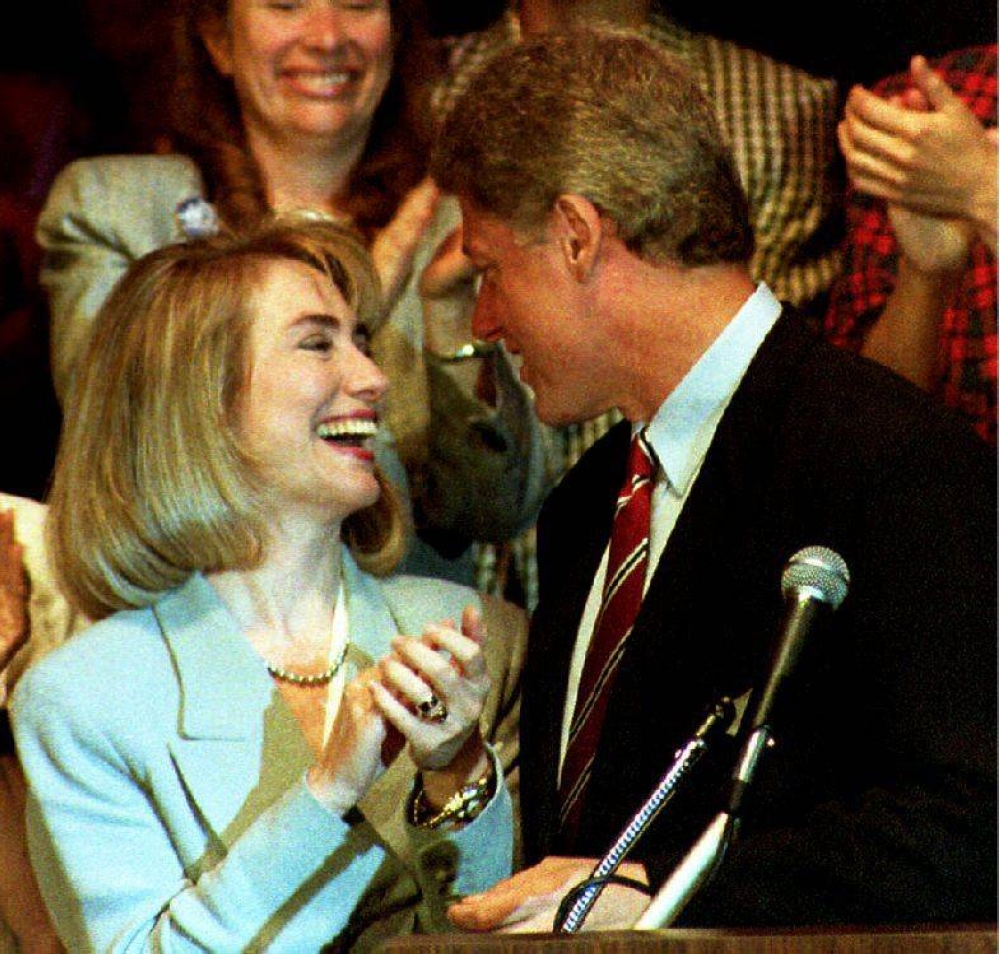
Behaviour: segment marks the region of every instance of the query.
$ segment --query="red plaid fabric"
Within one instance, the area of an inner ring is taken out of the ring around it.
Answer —
[[[639,432],[633,439],[630,450],[626,478],[618,497],[611,538],[601,606],[587,654],[577,696],[560,783],[560,826],[563,839],[571,841],[579,823],[584,792],[588,781],[617,667],[641,603],[649,551],[650,514],[655,456],[643,433]]]
[[[968,420],[982,437],[995,445],[997,441],[997,260],[990,250],[977,238],[972,247],[970,263],[944,315],[939,343],[942,372],[934,393]],[[826,334],[833,343],[859,350],[869,328],[875,322],[895,284],[898,252],[884,201],[847,190],[847,239],[844,246],[843,274],[833,289],[825,324]],[[997,44],[954,51],[931,64],[986,126],[997,126]],[[881,81],[872,90],[883,96],[904,91],[909,84],[908,72]]]

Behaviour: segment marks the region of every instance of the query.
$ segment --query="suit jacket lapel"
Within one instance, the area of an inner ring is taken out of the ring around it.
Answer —
[[[207,580],[197,573],[182,587],[156,604],[154,611],[175,662],[180,691],[177,733],[168,746],[191,801],[218,841],[227,848],[254,819],[287,790],[290,779],[299,777],[314,760],[299,726],[269,678],[265,667]],[[375,581],[361,573],[347,553],[344,562],[351,644],[347,658],[349,677],[373,663],[390,650],[390,642],[399,630]],[[409,844],[398,808],[410,791],[415,768],[405,753],[395,760],[358,806],[386,842],[404,856]]]
[[[262,662],[206,579],[196,573],[186,584],[157,603],[154,611],[175,663],[180,692],[177,733],[169,742],[170,751],[189,797],[216,837],[227,847],[271,803],[287,788],[287,779],[304,770],[312,759],[304,738],[289,710],[281,701]]]
[[[346,549],[343,554],[343,571],[348,600],[348,615],[351,643],[349,659],[353,659],[356,671],[372,665],[391,650],[391,641],[402,629],[394,618],[377,582],[372,578],[361,573]],[[400,858],[406,858],[413,852],[400,806],[409,799],[416,768],[404,749],[358,803],[358,807],[366,819],[378,832],[380,837]]]
[[[758,351],[721,420],[702,467],[654,574],[629,641],[632,648],[664,637],[664,631],[688,632],[697,645],[691,647],[696,660],[710,659],[723,649],[726,662],[741,654],[747,645],[713,645],[713,638],[722,634],[709,622],[717,610],[728,618],[735,595],[727,582],[751,574],[767,574],[774,579],[776,606],[779,602],[780,559],[753,528],[769,523],[761,514],[774,507],[774,488],[779,483],[763,462],[773,459],[772,445],[780,438],[773,423],[784,416],[783,405],[792,369],[814,341],[801,316],[785,311]],[[680,645],[680,659],[686,655],[686,647]],[[619,674],[627,680],[627,669]]]

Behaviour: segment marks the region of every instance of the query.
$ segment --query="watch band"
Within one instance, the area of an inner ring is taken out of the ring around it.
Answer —
[[[423,786],[422,777],[418,775],[410,809],[410,821],[414,826],[427,829],[436,829],[448,823],[454,823],[455,827],[473,820],[480,814],[495,794],[496,786],[496,776],[491,763],[486,771],[477,780],[462,787],[452,794],[440,810],[435,811],[427,800]]]

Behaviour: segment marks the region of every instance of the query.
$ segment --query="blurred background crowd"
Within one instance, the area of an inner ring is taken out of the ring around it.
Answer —
[[[61,415],[49,372],[49,321],[38,277],[41,254],[35,238],[36,220],[56,174],[74,158],[113,153],[170,152],[167,111],[162,107],[170,82],[166,61],[169,5],[151,0],[59,0],[54,4],[30,4],[19,10],[19,28],[5,30],[0,38],[0,239],[0,402],[9,412],[4,451],[0,456],[0,487],[8,492],[42,499],[50,474]],[[969,46],[996,43],[997,5],[975,0],[854,0],[821,6],[770,0],[751,5],[700,3],[689,0],[655,0],[652,8],[688,30],[700,31],[760,52],[812,74],[836,81],[839,112],[853,83],[870,84],[904,70],[914,52],[933,58]],[[427,27],[439,57],[428,65],[446,76],[451,55],[469,36],[497,24],[506,10],[503,0],[467,4],[449,0],[425,0]],[[843,208],[838,206],[823,229],[844,230]],[[835,149],[834,171],[843,187],[843,156]]]

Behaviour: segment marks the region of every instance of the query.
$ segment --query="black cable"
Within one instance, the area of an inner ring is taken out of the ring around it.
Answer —
[[[566,919],[570,909],[582,893],[593,887],[598,887],[600,891],[610,884],[615,884],[634,889],[651,897],[654,893],[651,887],[638,880],[614,874],[608,876],[587,878],[569,890],[560,903],[555,916],[552,930],[558,932]]]

